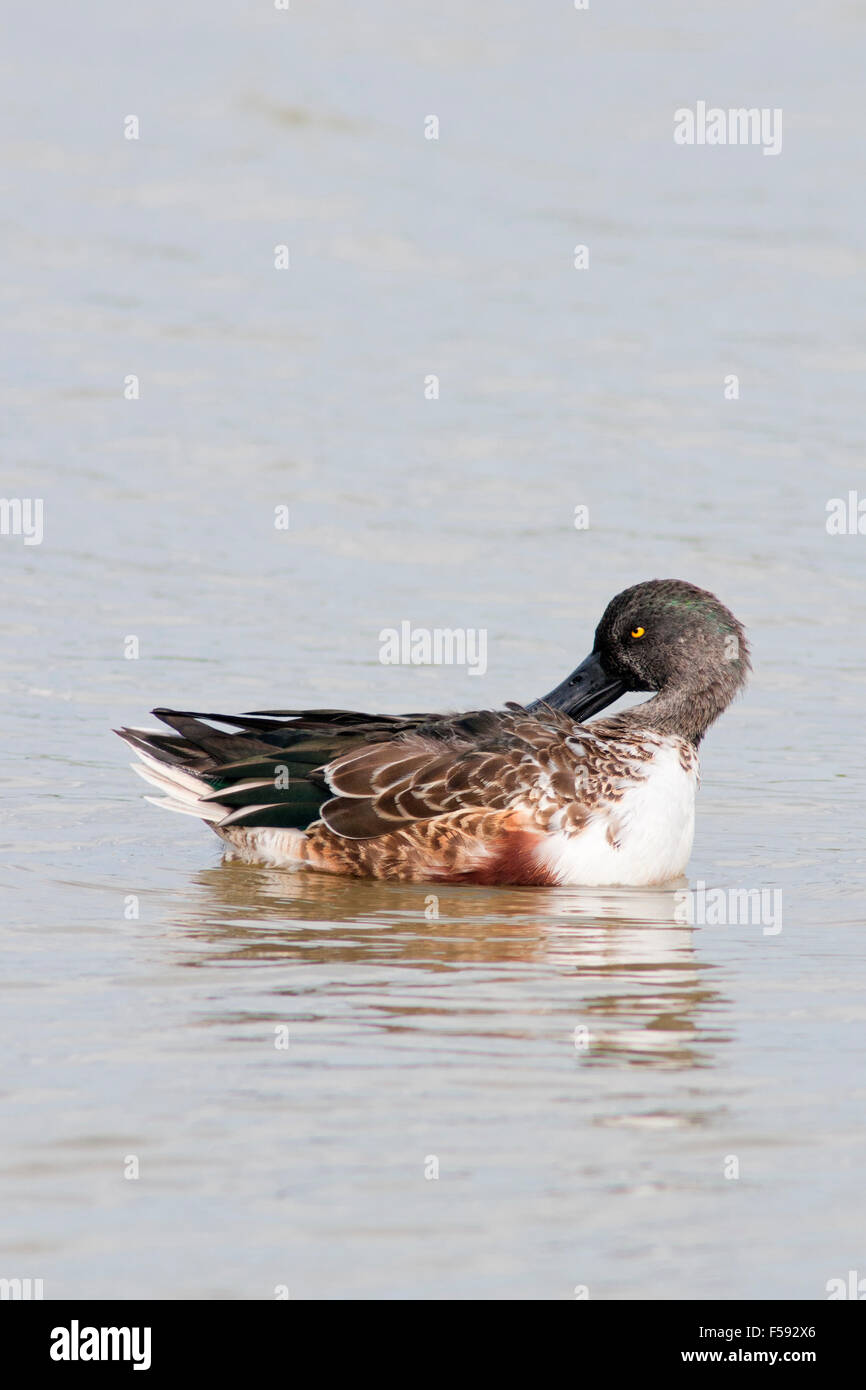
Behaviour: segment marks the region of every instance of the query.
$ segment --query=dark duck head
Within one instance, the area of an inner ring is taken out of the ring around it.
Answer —
[[[592,652],[571,675],[532,708],[546,703],[578,721],[587,719],[627,692],[654,691],[656,697],[622,716],[661,733],[676,734],[697,744],[743,685],[750,667],[748,644],[741,624],[713,594],[681,580],[652,580],[627,588],[610,601],[598,625]]]

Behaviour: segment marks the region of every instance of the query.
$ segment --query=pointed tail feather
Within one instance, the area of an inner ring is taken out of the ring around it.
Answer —
[[[141,761],[130,765],[136,774],[165,794],[160,798],[149,796],[144,799],[167,809],[193,815],[210,823],[218,822],[228,815],[231,808],[211,800],[204,800],[213,794],[212,783],[194,775],[174,761],[163,761],[146,750],[140,737],[128,737],[126,733],[134,731],[117,731],[134,750]]]

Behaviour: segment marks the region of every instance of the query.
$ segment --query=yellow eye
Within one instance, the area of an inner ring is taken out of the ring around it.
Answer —
[[[638,639],[644,636],[645,632],[644,627],[640,626],[630,632],[633,639]]]

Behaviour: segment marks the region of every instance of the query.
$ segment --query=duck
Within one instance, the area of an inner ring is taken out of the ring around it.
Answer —
[[[682,878],[692,851],[700,747],[704,735],[742,689],[752,665],[743,626],[714,594],[685,581],[653,579],[626,588],[609,602],[596,628],[591,652],[561,683],[539,700],[459,713],[375,714],[331,708],[257,711],[233,715],[156,708],[152,712],[167,729],[115,729],[138,756],[132,768],[161,794],[146,800],[205,821],[226,844],[226,857],[278,868],[290,867],[356,877],[413,882],[527,886],[654,887]],[[651,698],[601,718],[592,718],[629,692],[648,692]]]

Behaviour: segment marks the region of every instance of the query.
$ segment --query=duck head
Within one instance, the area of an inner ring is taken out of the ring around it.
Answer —
[[[530,709],[545,703],[579,721],[586,719],[628,692],[656,692],[654,699],[639,707],[642,723],[661,731],[677,733],[696,742],[742,686],[750,667],[748,646],[741,624],[713,594],[681,580],[652,580],[627,588],[610,601],[598,625],[592,652],[569,677]]]

